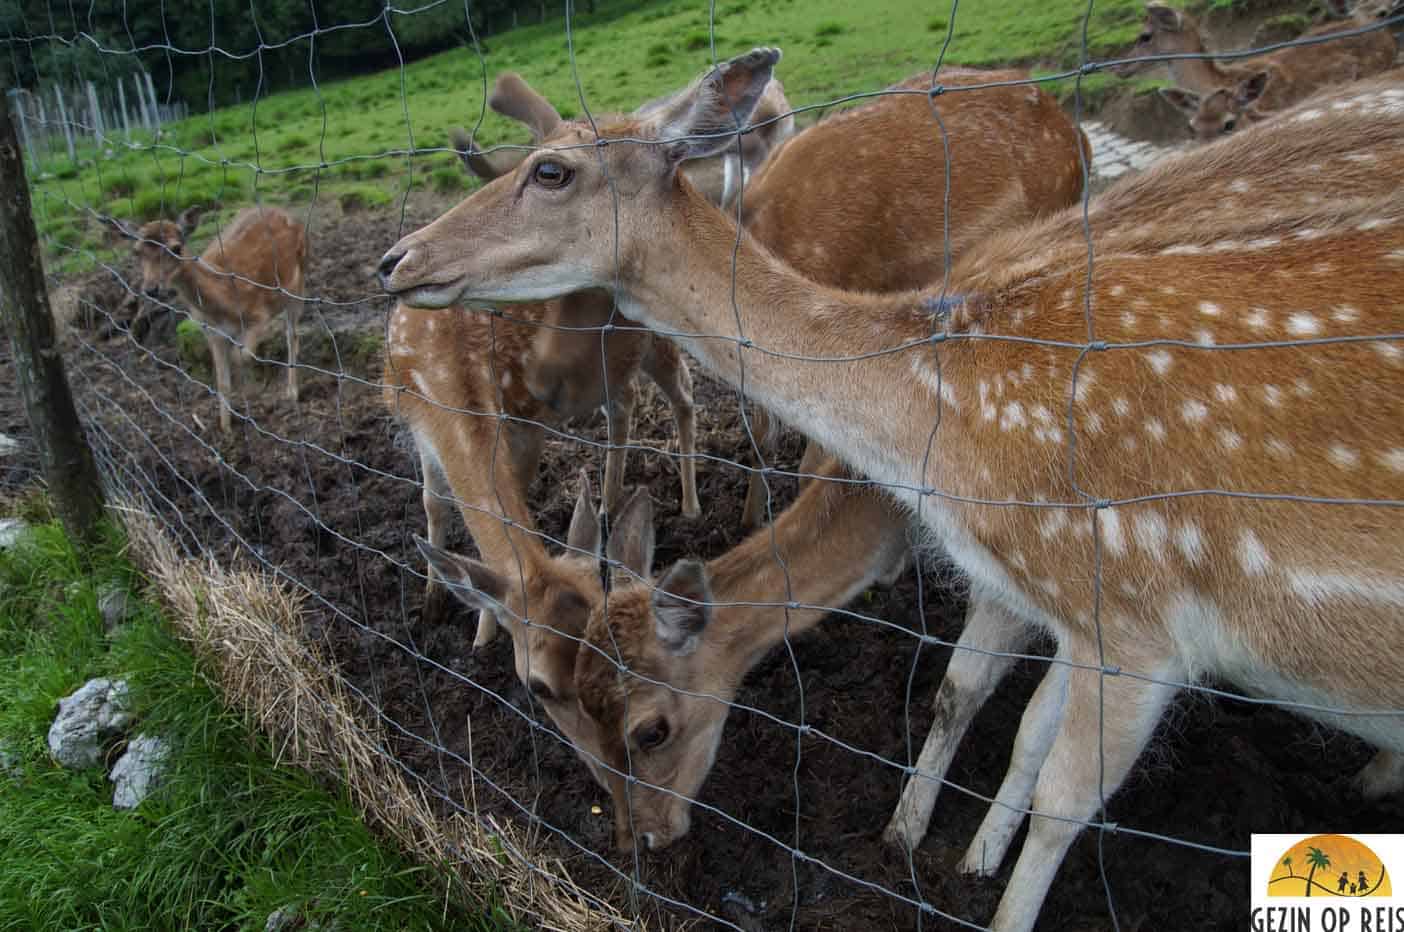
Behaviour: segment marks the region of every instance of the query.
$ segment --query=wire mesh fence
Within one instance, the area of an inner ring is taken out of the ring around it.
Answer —
[[[968,605],[967,581],[867,479],[808,456],[792,431],[775,443],[747,397],[747,366],[881,363],[909,349],[999,338],[1070,353],[1073,384],[1064,412],[991,402],[999,427],[1044,434],[1079,498],[1063,503],[1008,494],[973,501],[960,484],[885,483],[924,509],[955,502],[1045,515],[1050,535],[1085,521],[1094,559],[1040,584],[1051,597],[1080,580],[1098,593],[1089,620],[1101,637],[1104,559],[1133,539],[1170,542],[1171,528],[1116,518],[1119,508],[1189,496],[1225,510],[1233,497],[1334,505],[1397,521],[1388,487],[1345,497],[1292,488],[1185,485],[1170,475],[1131,496],[1077,472],[1076,444],[1099,430],[1079,417],[1077,378],[1095,379],[1103,350],[1233,352],[1201,336],[1209,310],[1143,340],[1110,344],[1091,307],[1098,262],[1093,192],[1190,144],[1129,140],[1085,116],[1085,83],[1109,67],[1210,60],[1208,53],[1140,49],[1134,58],[1098,55],[1094,4],[1078,15],[1077,63],[1055,74],[966,71],[947,63],[978,10],[954,4],[930,38],[930,66],[913,79],[782,100],[736,147],[793,117],[844,147],[841,168],[806,158],[802,171],[853,188],[886,156],[864,119],[913,124],[927,142],[924,188],[887,195],[923,223],[873,243],[881,256],[920,246],[915,282],[863,280],[832,228],[765,221],[768,162],[785,154],[783,138],[746,171],[717,160],[716,195],[748,228],[780,230],[765,245],[826,285],[875,291],[947,284],[963,252],[965,128],[1006,119],[1042,178],[1070,180],[1021,214],[972,223],[987,233],[1081,201],[1084,250],[1069,282],[1085,278],[1086,332],[1064,341],[950,330],[963,297],[944,288],[926,300],[930,334],[876,351],[813,356],[728,333],[705,334],[741,358],[739,391],[708,373],[728,363],[682,356],[604,298],[454,311],[398,307],[374,282],[382,254],[475,189],[443,124],[463,121],[480,175],[528,157],[527,132],[488,120],[489,86],[508,68],[566,75],[575,96],[517,109],[537,144],[565,117],[597,129],[610,111],[670,112],[656,85],[628,101],[617,62],[581,61],[580,17],[568,2],[548,60],[496,60],[483,26],[519,12],[438,3],[323,21],[315,8],[274,30],[254,5],[228,40],[224,10],[154,40],[150,17],[25,7],[5,39],[17,85],[78,87],[95,68],[113,79],[84,119],[25,105],[29,176],[73,390],[111,492],[148,514],[176,555],[263,574],[301,599],[301,616],[264,634],[303,658],[288,667],[336,693],[304,714],[360,736],[323,754],[374,758],[361,779],[403,786],[422,831],[396,833],[431,859],[514,874],[508,905],[546,926],[594,921],[670,926],[696,919],[731,928],[987,927],[1010,877],[1012,835],[1031,809],[1034,773],[1006,775],[1013,747],[1057,728],[1056,693],[1083,671],[1126,695],[1184,693],[1168,734],[1073,847],[1044,903],[1041,928],[1228,928],[1247,912],[1247,834],[1319,825],[1336,832],[1404,824],[1396,804],[1363,799],[1344,782],[1371,758],[1367,745],[1294,716],[1313,703],[1246,699],[1233,684],[1058,652],[1050,632],[997,630]],[[1384,36],[1404,23],[1388,6],[1319,34],[1217,56],[1222,70],[1253,55]],[[1322,348],[1363,340],[1399,351],[1397,332],[1325,337],[1302,322],[1290,341],[1239,348]],[[884,832],[905,790],[925,784],[932,821]],[[464,43],[438,71],[405,54],[439,30]],[[320,44],[389,70],[327,81]],[[613,208],[593,229],[618,244],[624,179],[609,180]],[[717,11],[707,4],[677,13],[698,18],[715,64]],[[103,99],[154,76],[156,83],[103,117]],[[745,501],[752,482],[765,526],[748,536]],[[940,363],[908,373],[945,398]],[[449,88],[460,95],[448,117],[422,101]],[[6,459],[7,486],[33,475],[25,460]],[[979,683],[941,681],[956,657]],[[1389,707],[1368,712],[1397,733],[1404,715]],[[699,510],[674,490],[694,472]],[[874,397],[865,418],[905,416]],[[585,135],[555,151],[607,150]],[[206,113],[179,117],[202,84]],[[841,219],[866,209],[857,195],[839,203]],[[933,729],[949,737],[930,757],[922,744]],[[1361,710],[1318,701],[1339,722]],[[5,396],[6,424],[18,433],[17,401]],[[931,424],[927,456],[950,432]],[[991,174],[1013,155],[981,154]],[[275,233],[275,207],[298,236]],[[1009,390],[1038,376],[1011,369]],[[739,240],[729,274],[743,275]]]

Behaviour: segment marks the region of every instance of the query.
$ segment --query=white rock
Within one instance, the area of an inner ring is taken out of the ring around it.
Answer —
[[[51,754],[61,765],[74,769],[96,766],[103,760],[104,747],[123,732],[133,718],[126,709],[127,689],[125,682],[100,678],[89,681],[73,694],[59,700],[59,711],[48,733],[48,744]]]
[[[27,530],[29,526],[20,518],[5,518],[0,520],[0,549],[9,549],[17,543]]]
[[[137,807],[160,783],[165,769],[164,765],[170,748],[162,738],[139,734],[129,743],[125,752],[115,763],[108,778],[114,785],[113,808],[120,810],[129,810]]]

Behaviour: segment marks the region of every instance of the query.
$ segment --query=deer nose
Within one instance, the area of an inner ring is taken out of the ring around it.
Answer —
[[[383,256],[378,266],[378,280],[383,290],[388,292],[392,291],[389,282],[391,276],[402,261],[408,256],[410,251],[406,249],[402,250],[392,249]]]

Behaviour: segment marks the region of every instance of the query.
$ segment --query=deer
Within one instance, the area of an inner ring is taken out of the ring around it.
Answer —
[[[1258,121],[1324,87],[1376,75],[1392,68],[1399,48],[1391,30],[1381,27],[1359,35],[1308,45],[1290,46],[1271,53],[1220,65],[1208,57],[1197,21],[1187,13],[1156,3],[1149,3],[1144,27],[1128,57],[1135,59],[1164,54],[1187,54],[1205,57],[1165,61],[1178,87],[1161,90],[1162,97],[1190,117],[1190,132],[1202,142],[1234,130],[1241,123]],[[1343,2],[1331,2],[1332,11],[1346,19],[1310,28],[1303,38],[1318,38],[1377,24],[1393,14],[1387,0],[1376,0],[1348,9]],[[1123,78],[1141,72],[1149,63],[1132,62],[1109,69]]]
[[[141,271],[140,293],[154,299],[173,289],[205,332],[214,370],[221,432],[230,434],[232,381],[270,332],[281,312],[284,317],[288,353],[286,393],[289,401],[298,402],[298,320],[300,316],[308,256],[308,239],[305,226],[278,207],[264,206],[242,209],[196,259],[185,254],[188,238],[197,225],[203,208],[186,208],[175,221],[155,220],[136,228],[118,219],[112,222],[118,233],[134,242],[133,250]],[[234,345],[241,349],[238,358],[230,356]],[[141,314],[131,324],[137,333]]]
[[[835,115],[784,141],[759,167],[739,201],[741,227],[806,277],[841,288],[897,292],[940,277],[947,261],[945,211],[948,198],[952,216],[949,249],[955,257],[987,231],[1076,203],[1082,194],[1084,163],[1090,164],[1090,145],[1053,97],[1036,88],[1010,86],[980,96],[952,94],[935,102],[952,140],[951,192],[946,191],[945,153],[933,140],[932,105],[922,93],[887,96]],[[537,396],[552,397],[580,392],[594,398],[600,367],[592,362],[601,329],[612,321],[609,300],[555,302],[535,344]],[[514,113],[532,114],[539,130],[561,124],[550,103],[520,82],[513,84]],[[766,518],[766,491],[761,471],[752,470],[742,511],[742,528],[759,527]],[[773,459],[779,426],[762,407],[754,407],[750,428],[765,463]],[[1020,80],[1027,72],[953,69],[943,72],[942,81],[952,86]],[[810,443],[797,469],[803,483],[826,457],[821,446]],[[930,75],[916,75],[892,86],[896,90],[921,91],[930,85]],[[754,121],[771,112],[772,81],[762,95]],[[896,200],[907,206],[895,227],[889,225]],[[694,182],[693,166],[713,160],[684,162],[685,177]],[[853,158],[854,140],[860,140],[865,155]],[[654,112],[648,104],[634,114]]]
[[[1093,202],[995,233],[969,249],[943,281],[898,295],[843,291],[808,281],[737,230],[733,221],[678,180],[678,163],[715,150],[711,130],[749,111],[781,53],[761,47],[723,63],[686,98],[643,122],[629,117],[563,124],[528,161],[390,247],[378,263],[382,289],[413,305],[439,309],[463,300],[521,302],[588,287],[609,288],[629,316],[677,341],[707,370],[755,398],[898,499],[965,576],[973,610],[998,616],[984,631],[1051,633],[1056,656],[1021,720],[1009,775],[1019,775],[1018,800],[999,799],[968,850],[988,873],[1001,862],[1026,811],[1031,824],[990,927],[1001,932],[1030,930],[1069,846],[1121,785],[1177,693],[1212,675],[1359,737],[1382,750],[1362,777],[1369,793],[1398,792],[1404,748],[1404,631],[1395,623],[1404,599],[1404,527],[1392,506],[1404,499],[1404,436],[1394,415],[1404,384],[1404,305],[1404,87],[1391,75],[1324,91],[1270,121],[1162,161],[1111,186]],[[1344,643],[1363,628],[1378,650],[1336,654],[1310,645]],[[1224,211],[1224,199],[1251,190],[1252,208]],[[607,226],[618,236],[585,238],[576,231]],[[1246,171],[1273,164],[1273,178]],[[611,184],[631,192],[615,204]]]

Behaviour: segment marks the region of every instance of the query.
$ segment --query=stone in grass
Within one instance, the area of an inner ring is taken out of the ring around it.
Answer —
[[[168,744],[159,737],[138,734],[128,745],[125,752],[115,763],[108,778],[114,785],[113,808],[120,810],[135,809],[160,784],[164,771],[164,764],[169,752]]]
[[[96,766],[102,761],[105,746],[120,735],[131,722],[133,716],[126,710],[127,690],[125,682],[100,678],[89,681],[71,695],[59,700],[59,711],[48,733],[48,745],[53,758],[63,766],[74,769]]]
[[[268,918],[264,928],[264,932],[316,932],[325,929],[319,922],[311,922],[303,915],[299,906],[290,904],[274,911]],[[330,929],[335,930],[340,926],[334,922]]]
[[[16,545],[29,527],[24,520],[17,518],[5,518],[0,520],[0,549],[8,549]]]

